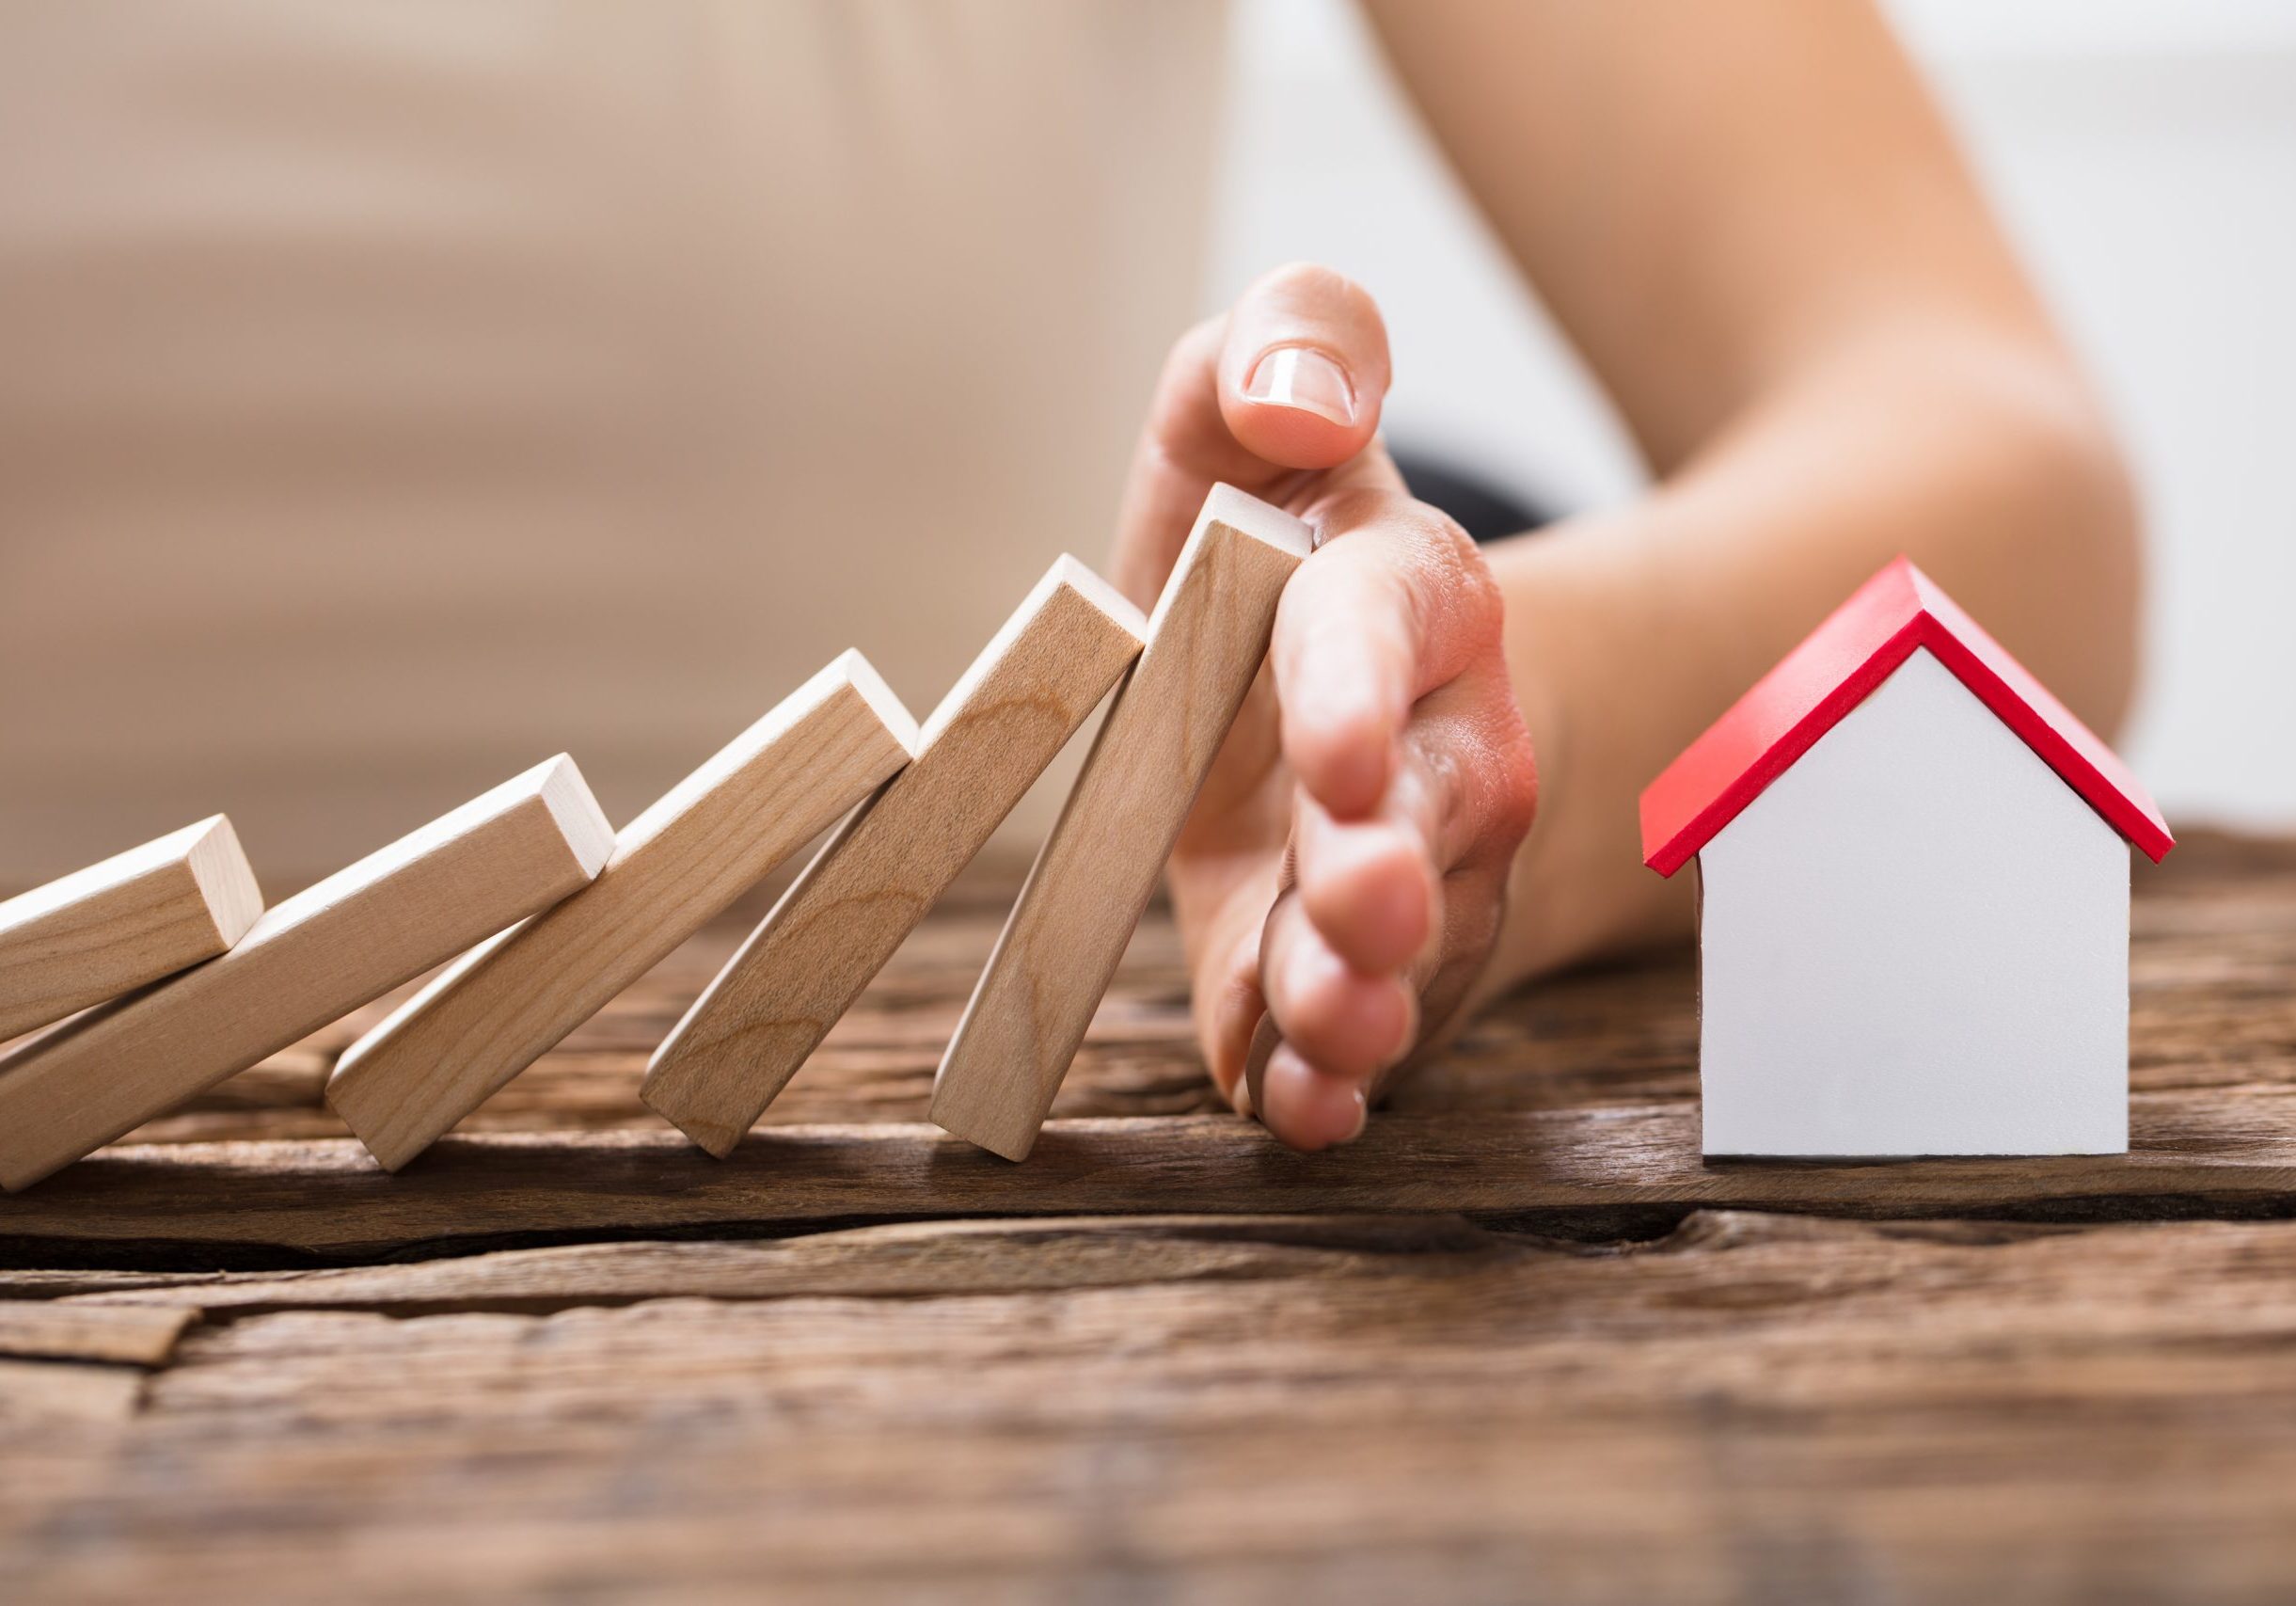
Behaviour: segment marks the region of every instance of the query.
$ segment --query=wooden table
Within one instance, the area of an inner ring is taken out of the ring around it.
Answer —
[[[921,1125],[932,1067],[1001,916],[998,892],[974,888],[922,930],[730,1162],[711,1162],[648,1118],[634,1097],[643,1057],[738,934],[730,925],[695,941],[400,1177],[375,1172],[317,1103],[328,1060],[359,1021],[296,1048],[1,1210],[0,1598],[434,1598],[461,1594],[843,1597],[1692,1600],[2288,1600],[2296,1590],[2296,843],[2200,836],[2137,878],[2130,1156],[2110,1160],[1702,1165],[1695,1147],[1693,970],[1686,955],[1550,984],[1495,1012],[1347,1153],[1301,1158],[1215,1106],[1196,1066],[1169,926],[1145,926],[1033,1159],[1011,1167]]]

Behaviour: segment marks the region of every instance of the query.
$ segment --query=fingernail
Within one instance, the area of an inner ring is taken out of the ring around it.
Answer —
[[[1351,1144],[1360,1138],[1368,1124],[1368,1095],[1365,1089],[1359,1088],[1354,1090],[1354,1125],[1346,1136],[1338,1140],[1342,1144]]]
[[[1344,427],[1353,423],[1356,415],[1354,391],[1345,369],[1320,351],[1305,346],[1280,346],[1262,353],[1247,378],[1243,393],[1248,400],[1308,411]]]
[[[1238,1079],[1236,1091],[1239,1112],[1253,1120],[1258,1118],[1266,1070],[1273,1057],[1281,1046],[1280,1033],[1272,1014],[1263,1013],[1256,1027],[1248,1049],[1243,1074]]]
[[[1416,992],[1406,983],[1399,982],[1405,1003],[1400,1039],[1390,1052],[1382,1057],[1381,1068],[1383,1072],[1400,1063],[1406,1057],[1417,1040],[1419,1026],[1419,1002]]]
[[[1228,1090],[1228,1098],[1234,1113],[1247,1120],[1253,1119],[1254,1113],[1247,1073],[1240,1073],[1235,1082]]]

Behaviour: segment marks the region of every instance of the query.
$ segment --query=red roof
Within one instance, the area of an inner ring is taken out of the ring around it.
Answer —
[[[1917,649],[1925,647],[2127,839],[2157,863],[2174,844],[2158,806],[2117,756],[1918,568],[1901,556],[1870,580],[1673,761],[1644,791],[1639,803],[1646,866],[1670,877]]]

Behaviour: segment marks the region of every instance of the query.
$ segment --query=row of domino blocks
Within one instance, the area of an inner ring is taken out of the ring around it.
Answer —
[[[1228,486],[1210,496],[1148,619],[1080,563],[1059,559],[920,728],[858,652],[844,654],[615,835],[564,755],[529,771],[267,911],[228,820],[219,816],[0,905],[0,1040],[51,1026],[0,1057],[0,1186],[19,1190],[457,954],[453,963],[339,1057],[327,1101],[386,1169],[403,1167],[823,829],[844,822],[657,1050],[641,1089],[644,1103],[720,1158],[735,1145],[1109,690],[1122,681],[1080,776],[1017,901],[937,1073],[930,1113],[948,1131],[1016,1161],[1027,1154],[1206,773],[1265,656],[1278,595],[1310,545],[1306,525]]]

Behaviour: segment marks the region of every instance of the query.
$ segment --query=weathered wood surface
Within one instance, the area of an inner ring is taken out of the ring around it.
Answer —
[[[157,1313],[135,1308],[92,1307],[55,1301],[19,1299],[0,1303],[0,1355],[25,1358],[118,1362],[154,1365],[166,1361],[182,1328],[197,1312],[196,1309],[167,1312],[164,1320],[148,1319]]]
[[[292,1592],[388,1596],[860,1590],[1053,1598],[1088,1591],[1363,1598],[1567,1597],[1615,1599],[2141,1598],[2270,1599],[2286,1581],[2296,1427],[2296,1225],[2205,1223],[1983,1232],[1716,1214],[1655,1243],[1594,1250],[1478,1230],[1455,1218],[1344,1230],[1254,1220],[1122,1223],[1125,1265],[1099,1230],[911,1228],[958,1240],[946,1267],[930,1242],[590,1247],[347,1273],[366,1287],[298,1304],[291,1280],[234,1308],[224,1295],[129,1414],[22,1423],[0,1465],[0,1579],[49,1597],[166,1582],[169,1598],[254,1598]]]
[[[2123,1161],[1703,1166],[1696,1158],[1691,972],[1680,956],[1567,979],[1496,1011],[1347,1156],[1291,1157],[1216,1106],[1195,1067],[1169,929],[1145,926],[1033,1158],[1015,1168],[922,1125],[934,1060],[1003,912],[991,886],[923,927],[730,1163],[697,1155],[635,1101],[646,1052],[739,936],[738,920],[696,939],[399,1177],[375,1170],[316,1104],[325,1069],[359,1023],[325,1032],[0,1209],[0,1598],[934,1598],[2282,1600],[2296,1593],[2296,845],[2196,836],[2136,882],[2133,1153]]]
[[[2296,1088],[2140,1095],[2129,1156],[1822,1164],[1702,1163],[1691,1106],[1489,1113],[1471,1121],[1418,1112],[1387,1116],[1348,1151],[1296,1155],[1233,1116],[1077,1120],[1051,1128],[1025,1165],[1000,1161],[927,1126],[901,1123],[774,1128],[720,1162],[666,1133],[510,1134],[444,1142],[420,1165],[392,1178],[347,1140],[155,1146],[112,1152],[0,1213],[0,1255],[63,1262],[166,1242],[178,1256],[277,1260],[289,1250],[339,1258],[510,1240],[525,1235],[783,1229],[863,1218],[1137,1212],[1460,1211],[1489,1217],[1535,1217],[1548,1230],[1598,1237],[1664,1224],[1700,1208],[1804,1210],[1859,1217],[1968,1217],[2066,1220],[2296,1215]]]

